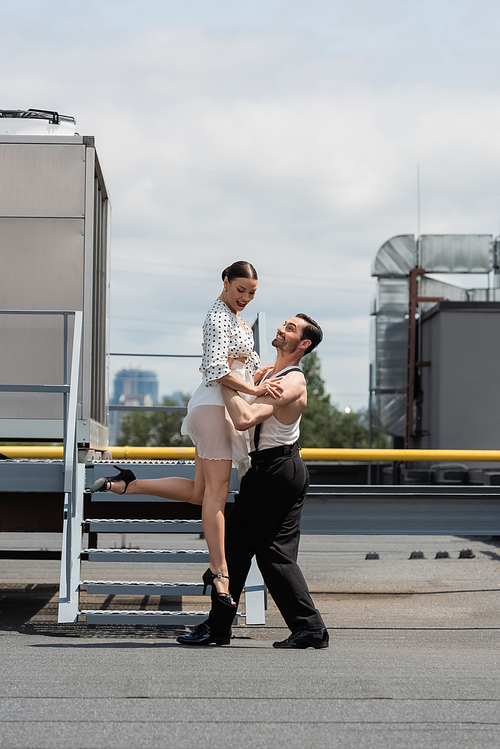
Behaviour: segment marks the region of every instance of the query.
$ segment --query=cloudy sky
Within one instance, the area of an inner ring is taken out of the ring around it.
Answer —
[[[367,404],[369,311],[374,286],[369,267],[378,248],[389,236],[417,232],[417,163],[421,174],[421,233],[500,233],[500,114],[498,44],[500,28],[500,5],[497,0],[85,0],[19,0],[2,4],[0,31],[1,108],[50,108],[76,117],[78,133],[94,136],[112,202],[111,352],[198,354],[202,319],[221,288],[220,270],[236,259],[249,259],[260,273],[258,296],[244,315],[250,323],[258,311],[266,311],[269,336],[283,319],[303,310],[324,326],[325,340],[319,351],[328,390],[337,404],[357,408]],[[113,371],[130,365],[157,370],[162,393],[193,390],[199,382],[196,359],[155,360],[130,357],[112,359]]]

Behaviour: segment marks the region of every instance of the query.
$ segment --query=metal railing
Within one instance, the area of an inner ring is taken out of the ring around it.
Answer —
[[[63,490],[64,494],[63,517],[63,539],[62,544],[59,607],[59,621],[75,621],[78,609],[78,587],[75,588],[75,574],[77,570],[79,579],[79,557],[80,549],[79,536],[83,513],[84,465],[79,470],[77,444],[77,422],[78,392],[83,320],[83,311],[0,310],[1,315],[63,316],[63,383],[59,385],[49,384],[0,384],[0,392],[13,393],[32,393],[63,394],[63,448],[48,448],[51,454],[36,455],[45,458],[54,457],[63,460]],[[69,317],[74,317],[71,369],[69,363]],[[19,456],[19,448],[8,447],[9,457]],[[72,543],[78,536],[78,544]]]
[[[82,330],[82,323],[83,313],[79,311],[25,310],[0,310],[0,315],[55,316],[63,316],[63,385],[47,384],[0,384],[0,392],[24,392],[53,394],[58,393],[63,394],[63,420],[64,426],[62,455],[57,455],[64,459],[64,491],[69,492],[72,485],[72,469],[76,445],[76,428],[78,384]],[[69,367],[68,356],[68,348],[69,332],[68,319],[73,315],[75,319],[73,338],[73,347],[70,379],[68,380]]]
[[[63,517],[63,532],[58,621],[71,622],[76,620],[78,612],[78,600],[80,569],[79,563],[81,530],[83,515],[84,465],[78,466],[77,435],[77,407],[83,313],[75,312],[68,409],[66,418],[63,466],[64,474],[64,489],[65,495]]]

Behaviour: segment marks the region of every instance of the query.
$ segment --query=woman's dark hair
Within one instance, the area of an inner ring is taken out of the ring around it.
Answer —
[[[222,271],[222,281],[227,277],[229,282],[230,282],[237,278],[246,278],[254,280],[258,280],[257,272],[256,271],[252,264],[246,261],[236,261],[225,269]]]
[[[307,315],[302,313],[299,313],[295,316],[307,322],[303,329],[301,340],[307,339],[311,341],[310,345],[304,352],[304,356],[314,350],[321,342],[323,338],[323,331],[317,322]]]

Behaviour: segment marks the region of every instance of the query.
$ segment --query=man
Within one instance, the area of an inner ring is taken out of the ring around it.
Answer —
[[[330,641],[323,621],[312,601],[305,580],[297,563],[301,513],[309,482],[308,471],[300,456],[298,442],[300,418],[307,402],[306,380],[298,365],[301,359],[321,342],[323,335],[320,326],[307,315],[297,314],[278,329],[272,344],[278,352],[275,367],[265,373],[264,378],[278,378],[282,391],[281,397],[273,399],[268,396],[257,397],[250,405],[235,391],[222,386],[224,400],[236,430],[249,430],[254,449],[250,454],[252,465],[241,481],[240,491],[226,521],[226,557],[229,571],[231,596],[238,603],[254,554],[267,587],[292,633],[286,640],[274,643],[275,648],[327,648]],[[233,611],[213,597],[209,618],[188,634],[176,638],[179,643],[187,645],[224,645],[230,643]]]

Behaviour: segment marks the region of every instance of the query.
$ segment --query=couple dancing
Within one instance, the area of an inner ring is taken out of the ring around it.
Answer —
[[[202,523],[209,551],[210,566],[203,576],[204,585],[212,588],[212,606],[208,619],[190,633],[179,637],[178,642],[187,645],[229,644],[235,612],[254,554],[265,582],[292,634],[286,640],[274,643],[274,648],[328,648],[328,634],[321,617],[314,605],[297,562],[301,512],[309,481],[308,471],[300,456],[298,444],[300,418],[307,401],[305,379],[298,365],[302,357],[314,349],[322,340],[322,330],[315,321],[302,313],[290,318],[279,328],[272,343],[278,353],[275,366],[261,368],[250,327],[239,315],[254,297],[257,287],[257,274],[250,262],[238,261],[222,271],[223,291],[207,314],[203,327],[202,382],[190,400],[181,432],[190,436],[195,445],[195,479],[172,478],[137,480],[131,470],[121,470],[117,476],[98,479],[90,491],[107,490],[121,494],[147,494],[202,505]],[[242,478],[239,493],[226,521],[224,513],[233,462]]]

